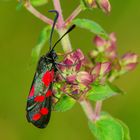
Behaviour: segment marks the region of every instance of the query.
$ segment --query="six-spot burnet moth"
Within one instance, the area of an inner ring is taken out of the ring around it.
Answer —
[[[59,14],[56,10],[52,10],[48,12],[54,12],[56,15],[52,28],[50,36],[50,48],[46,55],[43,55],[40,59],[38,63],[37,69],[32,83],[29,95],[27,101],[27,105],[26,109],[27,113],[26,115],[28,122],[30,122],[34,125],[39,128],[45,128],[47,125],[50,119],[51,114],[52,98],[53,92],[52,94],[52,89],[53,83],[55,76],[55,74],[58,70],[58,64],[56,61],[57,57],[58,58],[56,53],[54,50],[55,47],[62,38],[72,30],[75,26],[76,25],[72,25],[66,33],[52,46],[52,38],[54,30]]]

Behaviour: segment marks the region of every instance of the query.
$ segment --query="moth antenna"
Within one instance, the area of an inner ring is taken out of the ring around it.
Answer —
[[[76,26],[75,24],[71,26],[66,32],[66,33],[63,34],[61,38],[60,36],[60,38],[54,45],[51,50],[52,51],[56,46],[65,36],[66,35],[73,30]]]
[[[54,10],[50,10],[47,12],[52,12],[56,14],[56,16],[55,16],[52,28],[50,35],[50,41],[49,39],[50,45],[50,52],[52,49],[52,39],[54,31],[55,26],[58,19],[59,15],[58,11]]]

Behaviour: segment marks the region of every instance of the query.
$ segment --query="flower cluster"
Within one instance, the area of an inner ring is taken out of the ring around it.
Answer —
[[[114,33],[109,34],[109,39],[103,39],[102,37],[96,36],[93,41],[95,43],[96,47],[96,48],[89,53],[90,60],[86,57],[84,56],[83,52],[79,49],[66,55],[64,58],[63,62],[59,65],[59,69],[63,72],[61,74],[57,73],[57,84],[60,84],[59,89],[60,87],[61,92],[62,92],[71,96],[76,99],[78,99],[81,97],[85,96],[86,94],[90,89],[92,83],[97,82],[101,84],[103,84],[107,81],[112,81],[119,76],[135,68],[138,62],[138,55],[134,53],[127,53],[121,57],[119,57],[117,52],[116,37]]]
[[[135,69],[138,63],[138,55],[134,53],[129,52],[125,54],[121,57],[120,58],[117,51],[117,47],[116,43],[117,39],[116,38],[115,33],[111,33],[108,40],[103,39],[102,37],[96,36],[93,40],[94,44],[95,42],[96,48],[94,50],[89,53],[89,55],[94,62],[94,63],[107,61],[111,63],[111,67],[110,78],[113,80],[119,76],[126,73],[127,72],[131,70]]]
[[[83,2],[86,6],[87,7],[92,9],[93,8],[97,8],[97,7],[101,9],[103,12],[108,13],[111,11],[111,6],[109,1],[107,0],[83,0]]]
[[[110,62],[106,62],[93,64],[84,56],[83,52],[79,49],[77,49],[77,50],[71,53],[66,55],[63,61],[63,62],[64,63],[59,65],[59,69],[62,71],[62,75],[58,73],[57,78],[57,84],[61,84],[60,89],[61,87],[61,92],[65,93],[71,96],[76,99],[78,99],[81,97],[85,96],[85,94],[90,90],[90,86],[94,81],[104,82],[111,69],[111,64]]]

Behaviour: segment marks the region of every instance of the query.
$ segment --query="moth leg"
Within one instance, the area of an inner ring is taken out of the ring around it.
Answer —
[[[55,62],[55,64],[64,66],[68,67],[71,66],[75,66],[79,63],[78,62],[73,64],[69,64],[71,65],[58,62]]]
[[[57,96],[56,97],[54,93],[52,93],[52,96],[57,99],[59,100],[59,98]]]

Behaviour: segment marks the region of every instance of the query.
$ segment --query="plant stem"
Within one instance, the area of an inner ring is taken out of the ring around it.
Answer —
[[[59,0],[53,0],[53,5],[54,3],[55,10],[57,10],[59,14],[58,21],[58,28],[62,28],[62,27],[64,23],[63,14],[62,16],[62,11],[61,7],[60,2]]]
[[[63,26],[67,26],[75,17],[79,15],[79,14],[82,10],[81,6],[79,4],[78,6],[67,19],[66,18],[65,25]]]
[[[77,7],[66,21],[66,22],[64,21],[61,8],[60,1],[58,0],[53,0],[54,6],[56,11],[57,10],[59,13],[58,23],[56,24],[57,30],[59,34],[60,38],[67,30],[66,27],[69,22],[71,22],[81,11],[81,10],[80,6]],[[94,112],[91,104],[88,100],[84,99],[81,102],[80,100],[80,105],[81,105],[88,119],[92,121],[95,121],[97,117],[99,117],[100,112],[101,110],[102,102],[98,102],[96,103],[95,112]],[[25,6],[26,9],[38,18],[44,22],[51,25],[53,24],[53,21],[42,14],[38,11],[31,5],[30,0],[27,0],[24,6]],[[63,47],[64,52],[67,53],[72,51],[71,43],[69,37],[69,35],[66,35],[65,38],[63,38],[61,42]],[[64,26],[65,24],[66,26]]]
[[[101,109],[102,107],[102,103],[104,102],[100,101],[97,101],[95,107],[95,120],[97,120],[100,116]]]
[[[91,104],[88,100],[84,99],[85,100],[80,101],[80,105],[81,105],[88,119],[92,121],[95,120],[95,116],[96,117]]]
[[[54,24],[53,23],[53,21],[47,17],[42,14],[38,11],[31,5],[30,0],[27,0],[25,4],[24,3],[25,8],[35,16],[44,22],[50,25]]]
[[[67,26],[67,23],[73,20],[81,11],[82,10],[80,6],[77,7],[71,15],[66,21],[65,23],[64,21],[61,7],[60,2],[59,0],[53,0],[54,6],[56,11],[57,10],[59,12],[58,25],[58,32],[60,37],[67,31],[65,27]],[[91,104],[88,100],[84,99],[80,101],[80,105],[81,105],[88,119],[92,121],[95,121],[97,117],[99,117],[100,112],[101,110],[102,102],[98,102],[96,103],[95,112],[94,112]],[[64,37],[61,42],[63,47],[64,52],[67,53],[72,51],[71,43],[69,37],[69,35],[67,35],[66,37],[65,35],[65,39]],[[66,26],[64,26],[65,24]]]
[[[80,101],[80,105],[81,105],[87,117],[90,121],[96,121],[100,116],[101,109],[102,105],[102,101],[100,101],[96,102],[95,109],[95,111],[93,111],[93,108],[91,104],[88,100],[84,99],[85,100]]]
[[[58,25],[58,32],[60,37],[67,31],[65,27],[63,26],[65,23],[63,17],[62,11],[61,7],[60,2],[59,0],[53,0],[54,6],[56,11],[57,10],[59,12]],[[62,38],[62,41],[61,42],[64,52],[67,53],[68,53],[72,51],[71,43],[69,37],[68,33],[63,40]]]

